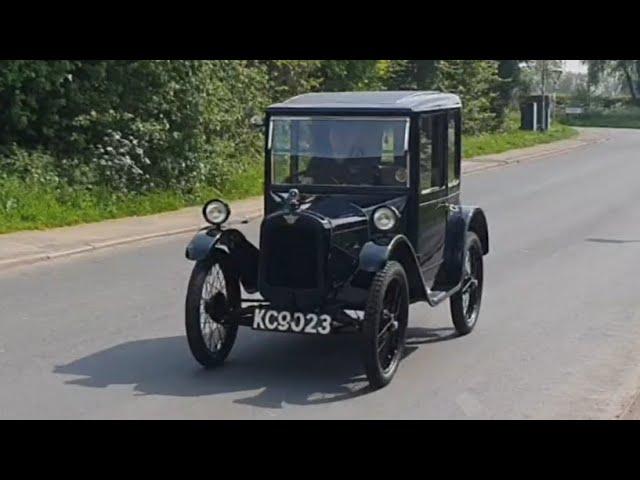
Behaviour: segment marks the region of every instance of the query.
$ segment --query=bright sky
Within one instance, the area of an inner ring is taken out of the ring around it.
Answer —
[[[572,72],[586,73],[587,69],[587,67],[586,66],[582,64],[580,60],[565,60],[565,69]]]

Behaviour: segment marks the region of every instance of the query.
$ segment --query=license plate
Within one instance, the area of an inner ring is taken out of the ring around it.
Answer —
[[[253,325],[253,329],[260,330],[325,335],[330,333],[332,320],[330,316],[326,314],[304,313],[299,312],[277,311],[265,309],[256,309],[254,313]]]

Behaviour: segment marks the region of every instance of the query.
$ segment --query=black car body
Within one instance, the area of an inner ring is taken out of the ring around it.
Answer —
[[[187,249],[187,258],[201,262],[217,254],[226,277],[238,282],[249,293],[257,293],[262,297],[231,302],[227,294],[225,307],[214,312],[209,302],[207,311],[223,319],[218,323],[256,326],[257,308],[272,311],[271,326],[277,323],[273,318],[284,319],[272,330],[293,331],[282,326],[295,312],[325,315],[332,333],[350,327],[363,332],[368,316],[393,317],[388,308],[372,314],[377,305],[373,290],[386,288],[385,276],[396,278],[399,303],[406,293],[406,303],[425,301],[432,306],[476,288],[473,324],[455,325],[462,334],[474,327],[481,296],[482,256],[489,252],[487,220],[480,207],[460,205],[461,171],[461,101],[456,95],[436,92],[353,92],[305,94],[272,106],[266,112],[264,217],[262,221],[259,247],[251,244],[240,231],[215,225],[197,235]],[[369,376],[373,384],[384,385],[388,380],[378,381]],[[466,274],[474,268],[479,279]],[[390,263],[398,272],[388,272]],[[478,253],[466,255],[470,248]],[[462,317],[472,315],[464,310]]]

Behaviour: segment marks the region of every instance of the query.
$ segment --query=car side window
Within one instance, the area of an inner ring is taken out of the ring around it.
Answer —
[[[458,124],[458,115],[454,113],[450,113],[448,120],[448,147],[447,151],[448,171],[448,180],[449,186],[454,186],[460,183],[460,168],[458,160],[460,154],[459,150],[460,140],[460,130]]]
[[[444,176],[443,163],[441,159],[441,136],[439,134],[442,130],[443,115],[423,115],[420,120],[420,184],[422,192],[437,190],[444,187]]]
[[[273,161],[272,172],[272,180],[275,184],[284,181],[290,175],[291,157],[291,131],[289,122],[278,122],[273,124],[273,128],[275,132],[272,131],[273,144],[271,144]]]

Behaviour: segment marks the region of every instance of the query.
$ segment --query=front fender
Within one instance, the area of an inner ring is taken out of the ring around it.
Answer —
[[[198,231],[187,246],[185,254],[186,258],[193,261],[198,261],[203,260],[213,254],[217,244],[224,231],[212,228],[205,228],[205,229]]]
[[[397,235],[391,239],[384,241],[370,241],[365,244],[360,252],[358,268],[352,283],[356,287],[368,289],[376,273],[384,268],[388,261],[397,261],[404,267],[407,277],[411,302],[427,299],[426,289],[414,250],[408,239],[402,235]]]
[[[194,261],[201,261],[211,257],[217,253],[222,252],[226,253],[224,266],[238,278],[248,293],[255,293],[257,289],[258,266],[259,260],[259,250],[251,242],[247,240],[243,233],[235,229],[222,230],[214,227],[209,227],[198,232],[187,246],[185,254],[187,259]]]

